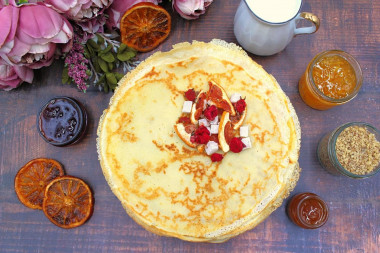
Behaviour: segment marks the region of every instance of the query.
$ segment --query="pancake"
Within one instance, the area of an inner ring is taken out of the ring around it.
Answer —
[[[172,51],[155,53],[122,79],[99,123],[97,145],[100,163],[105,177],[113,192],[121,202],[126,211],[135,221],[146,229],[159,235],[175,237],[185,240],[199,242],[222,242],[256,226],[278,207],[294,187],[299,177],[298,159],[300,146],[300,126],[293,106],[274,78],[255,62],[239,46],[219,40],[214,40],[209,43],[198,42],[174,44]],[[243,124],[249,125],[252,148],[244,150],[240,153],[227,153],[221,162],[211,162],[210,157],[186,145],[176,134],[173,126],[180,116],[184,100],[184,92],[192,88],[196,90],[208,90],[208,83],[211,79],[222,86],[229,96],[234,93],[240,93],[245,99],[247,106],[247,113]]]

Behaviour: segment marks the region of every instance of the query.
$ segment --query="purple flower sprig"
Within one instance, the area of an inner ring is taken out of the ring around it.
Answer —
[[[87,82],[91,75],[91,72],[88,67],[89,61],[84,55],[84,50],[83,46],[78,39],[74,38],[72,49],[68,53],[65,58],[64,63],[65,61],[65,66],[62,75],[62,83],[69,83],[74,82],[81,91],[86,92],[88,87]]]

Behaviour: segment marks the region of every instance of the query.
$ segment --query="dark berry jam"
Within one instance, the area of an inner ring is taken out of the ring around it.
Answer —
[[[75,143],[83,136],[87,126],[87,115],[83,106],[78,102],[72,98],[66,97],[56,97],[51,100],[41,108],[38,119],[38,127],[40,134],[46,142],[56,146],[64,146]]]

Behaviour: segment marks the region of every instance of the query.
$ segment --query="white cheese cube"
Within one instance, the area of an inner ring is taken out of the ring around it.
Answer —
[[[210,134],[218,134],[219,128],[219,124],[212,124],[211,127]]]
[[[235,103],[241,99],[241,95],[238,93],[233,93],[230,98],[231,103]]]
[[[217,143],[213,141],[209,141],[206,145],[205,152],[206,150],[207,155],[210,155],[218,151],[218,145]]]
[[[252,146],[251,141],[249,137],[245,137],[247,138],[242,138],[241,140],[245,146],[243,149],[243,150],[245,149],[252,148]]]
[[[191,101],[185,101],[183,105],[182,112],[185,113],[190,113],[191,111],[193,102]]]
[[[240,137],[248,137],[249,135],[249,129],[247,125],[244,125],[240,127]]]
[[[218,124],[218,116],[216,116],[214,120],[208,122],[210,122],[210,124]]]
[[[205,119],[200,119],[198,120],[199,126],[204,125],[202,126],[209,127],[210,125],[210,124],[208,120],[204,118]]]

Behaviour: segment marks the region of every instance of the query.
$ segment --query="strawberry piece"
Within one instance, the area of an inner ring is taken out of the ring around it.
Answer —
[[[235,153],[240,153],[243,149],[245,146],[243,142],[242,142],[240,138],[235,137],[233,138],[232,138],[229,144],[230,150]]]
[[[210,139],[210,133],[208,129],[205,126],[201,125],[194,133],[191,137],[190,140],[191,142],[201,144],[207,144],[207,143]]]
[[[218,153],[215,153],[211,155],[211,158],[212,162],[218,162],[222,160],[224,158],[223,155],[222,155]]]
[[[215,118],[218,114],[218,110],[216,106],[214,105],[207,107],[205,111],[204,110],[204,115],[207,119],[211,121],[215,119]]]
[[[241,99],[237,101],[235,105],[236,112],[237,110],[240,114],[243,113],[246,107],[246,103],[244,99]]]
[[[194,90],[195,89],[190,89],[186,91],[185,94],[186,99],[190,101],[194,102],[196,98],[196,94]]]

